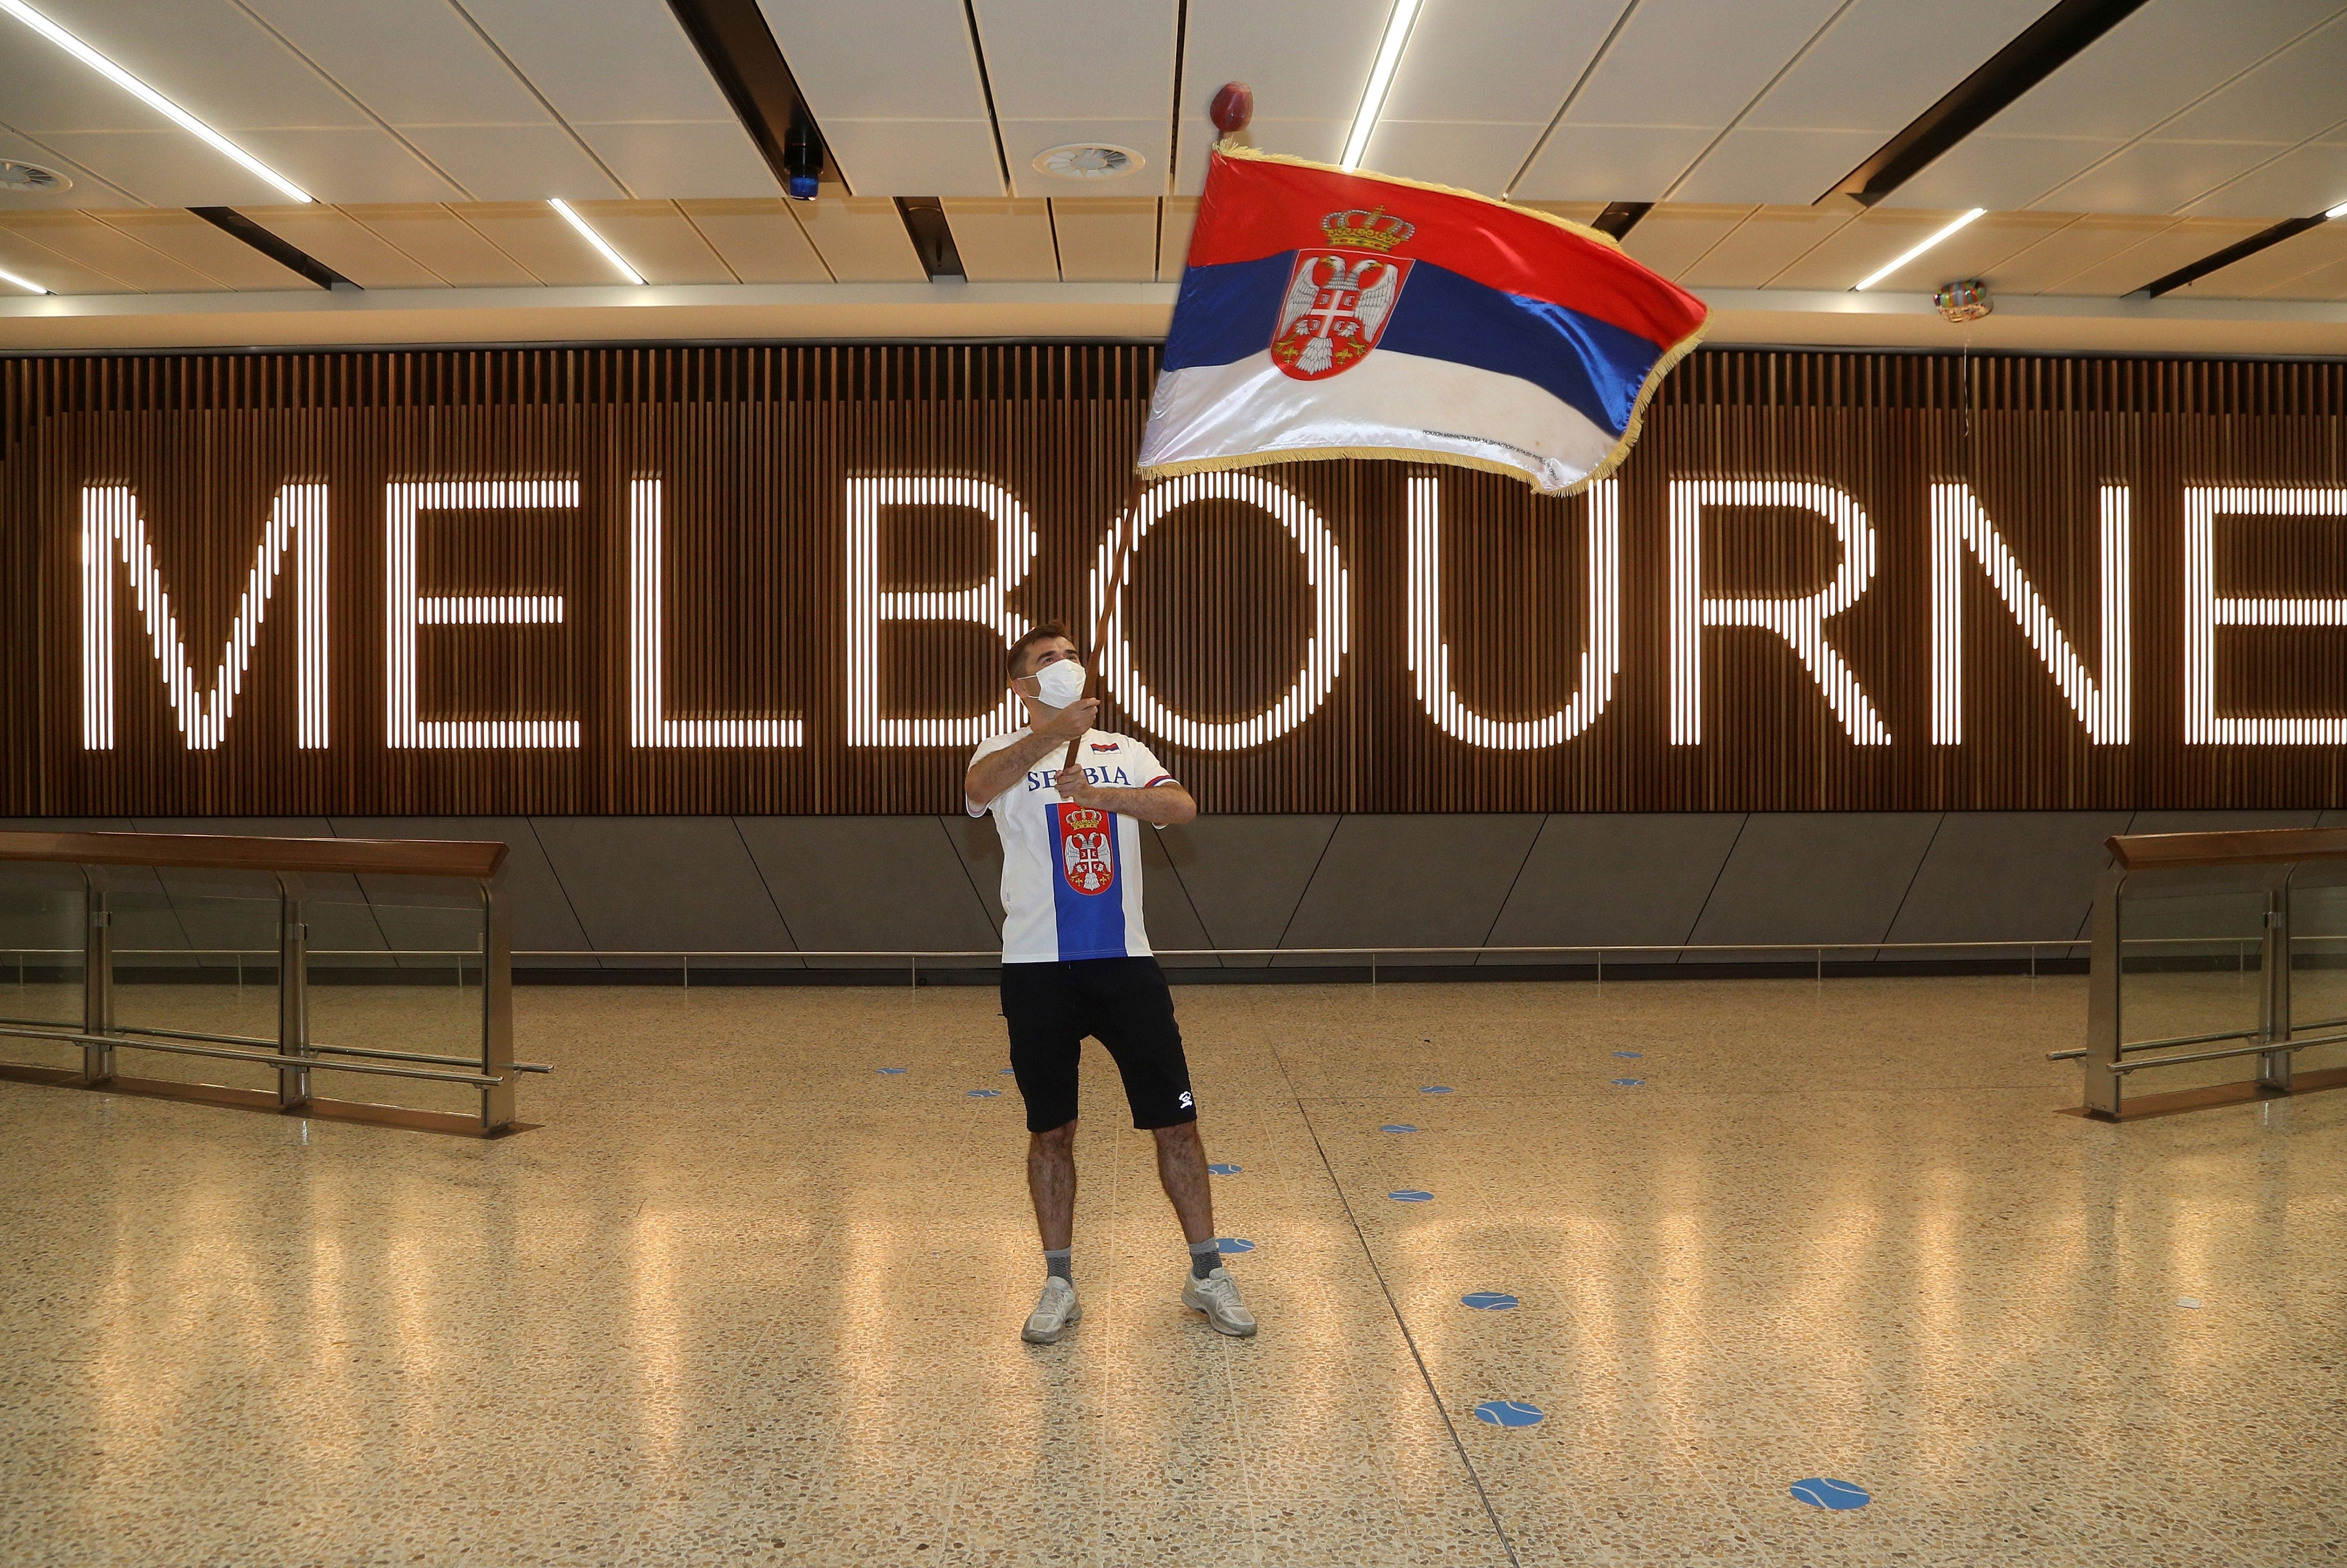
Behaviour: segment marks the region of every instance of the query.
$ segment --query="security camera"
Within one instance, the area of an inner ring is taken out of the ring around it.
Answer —
[[[817,198],[825,150],[819,135],[803,108],[795,113],[784,142],[785,190],[791,199],[810,202]]]

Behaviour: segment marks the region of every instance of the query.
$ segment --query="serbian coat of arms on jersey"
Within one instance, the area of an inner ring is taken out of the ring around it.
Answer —
[[[1388,253],[1415,234],[1415,227],[1380,208],[1330,213],[1321,221],[1327,247],[1298,252],[1270,349],[1273,361],[1289,376],[1308,381],[1337,375],[1373,351],[1413,263]]]
[[[1070,804],[1058,806],[1063,873],[1069,885],[1079,893],[1090,896],[1104,893],[1113,885],[1115,874],[1111,834],[1115,830],[1110,815],[1092,808]]]

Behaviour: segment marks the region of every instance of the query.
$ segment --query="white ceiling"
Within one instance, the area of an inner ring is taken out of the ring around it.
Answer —
[[[772,176],[663,0],[40,0],[56,18],[327,202],[753,199],[777,194]],[[1979,0],[1953,13],[1940,0],[1426,0],[1368,155],[1371,168],[1529,200],[1809,204],[2034,20],[2050,0]],[[1356,113],[1389,6],[1378,0],[856,0],[855,5],[759,0],[771,29],[856,194],[989,199],[1194,195],[1213,137],[1204,106],[1225,79],[1255,87],[1258,146],[1333,159]],[[1890,198],[1900,206],[2285,218],[2347,200],[2347,0],[2153,0]],[[74,177],[75,190],[12,206],[241,205],[281,201],[279,193],[15,21],[0,17],[0,156],[53,164]],[[1140,169],[1121,179],[1074,185],[1032,169],[1039,152],[1070,142],[1109,142],[1139,154]]]
[[[2283,218],[2323,210],[2347,198],[2347,4],[2333,0],[2152,0],[1890,197],[1898,204]]]
[[[39,0],[47,15],[323,201],[354,202],[778,195],[772,175],[661,0]],[[0,144],[7,155],[60,167],[78,182],[59,205],[238,205],[282,201],[281,194],[12,18],[0,17]]]
[[[366,288],[432,288],[601,283],[610,269],[542,204],[569,197],[656,283],[886,282],[923,277],[890,197],[941,196],[973,282],[1138,282],[1177,276],[1210,141],[1204,106],[1225,79],[1253,85],[1257,145],[1319,159],[1337,157],[1384,28],[1389,0],[758,0],[847,183],[814,205],[789,205],[664,0],[36,0],[50,15],[317,196],[303,209],[13,19],[0,15],[0,156],[57,167],[77,182],[63,194],[0,198],[0,264],[67,292],[165,292],[286,288],[291,274],[179,209],[232,205]],[[1965,207],[1991,215],[1884,286],[1913,289],[1966,272],[2007,292],[2122,294],[2250,232],[2347,200],[2347,0],[2153,0],[1865,216],[1819,197],[2043,13],[2044,0],[1426,0],[1367,155],[1369,168],[1542,203],[1657,202],[1628,249],[1692,287],[1843,289]],[[2202,282],[2194,292],[2339,299],[2347,224]],[[1140,155],[1137,173],[1078,184],[1035,171],[1037,154],[1067,142],[1110,142]]]

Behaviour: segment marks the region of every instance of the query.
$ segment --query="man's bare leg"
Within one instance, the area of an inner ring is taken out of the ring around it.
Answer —
[[[1045,1132],[1030,1134],[1028,1166],[1030,1190],[1049,1273],[1038,1306],[1022,1330],[1022,1338],[1032,1344],[1055,1344],[1081,1316],[1069,1267],[1076,1177],[1072,1149],[1077,1122],[1071,1122]]]
[[[1027,1163],[1029,1185],[1042,1247],[1047,1251],[1067,1250],[1071,1245],[1073,1205],[1076,1189],[1076,1172],[1071,1151],[1078,1122],[1072,1121],[1048,1132],[1031,1134]],[[1202,1163],[1199,1173],[1202,1184],[1205,1176]]]
[[[1242,1302],[1235,1284],[1222,1266],[1214,1235],[1210,1174],[1194,1122],[1154,1131],[1160,1181],[1180,1220],[1191,1251],[1191,1270],[1184,1283],[1183,1304],[1205,1314],[1211,1326],[1220,1333],[1245,1337],[1256,1333],[1256,1321]]]
[[[1178,1216],[1186,1240],[1194,1245],[1215,1238],[1208,1166],[1194,1122],[1154,1130],[1158,1170],[1162,1185]]]

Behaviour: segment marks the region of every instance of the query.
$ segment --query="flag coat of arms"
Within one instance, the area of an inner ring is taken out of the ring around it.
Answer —
[[[1703,302],[1625,256],[1609,236],[1546,214],[1464,192],[1225,146],[1213,156],[1137,466],[1143,478],[1283,461],[1344,456],[1417,457],[1514,475],[1552,494],[1571,494],[1611,470],[1626,454],[1653,387],[1699,337],[1707,313]]]

